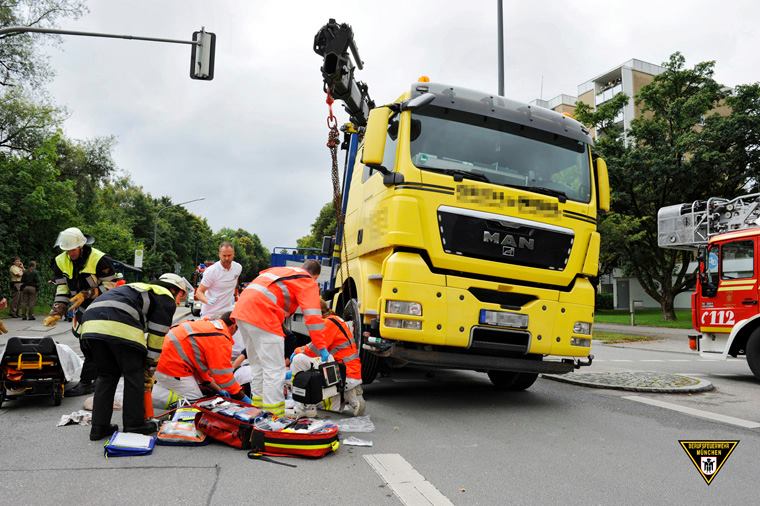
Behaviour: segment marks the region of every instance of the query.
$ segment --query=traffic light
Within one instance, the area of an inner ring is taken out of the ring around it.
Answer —
[[[193,44],[191,52],[190,73],[191,79],[202,80],[212,80],[214,75],[215,33],[206,32],[202,27],[201,31],[193,32],[192,40],[201,44]]]

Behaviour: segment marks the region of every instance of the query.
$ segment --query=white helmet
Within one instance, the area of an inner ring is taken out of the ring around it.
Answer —
[[[59,248],[64,251],[68,251],[76,249],[92,243],[94,241],[86,237],[79,228],[71,227],[60,232],[55,244]]]
[[[188,291],[187,286],[184,279],[180,276],[176,274],[172,273],[165,273],[159,277],[159,281],[161,281],[170,284],[183,291],[186,292]]]

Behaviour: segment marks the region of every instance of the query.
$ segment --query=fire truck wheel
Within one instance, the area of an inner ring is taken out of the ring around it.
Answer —
[[[760,379],[760,327],[755,329],[749,337],[745,348],[746,356],[749,367],[757,379]]]
[[[361,363],[361,372],[363,384],[369,384],[373,382],[377,375],[380,367],[381,358],[373,353],[363,349],[362,318],[358,308],[358,303],[356,299],[349,299],[345,305],[342,316],[345,321],[354,321],[354,336]]]

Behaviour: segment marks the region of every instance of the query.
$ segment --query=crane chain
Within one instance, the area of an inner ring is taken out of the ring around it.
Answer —
[[[328,138],[326,145],[330,151],[332,164],[331,173],[333,192],[333,203],[336,219],[336,230],[342,230],[342,244],[340,245],[339,266],[341,275],[344,282],[348,279],[348,274],[347,255],[344,263],[344,256],[346,249],[345,230],[343,229],[344,221],[344,217],[342,211],[342,198],[338,165],[337,151],[340,144],[340,136],[337,124],[337,118],[333,115],[332,104],[334,100],[328,90],[326,102],[329,108],[329,114],[327,118],[327,124],[329,129]]]

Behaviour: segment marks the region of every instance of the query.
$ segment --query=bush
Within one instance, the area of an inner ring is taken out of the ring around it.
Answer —
[[[606,292],[608,293],[596,293],[595,298],[595,305],[596,309],[613,309],[614,307],[613,293]]]

